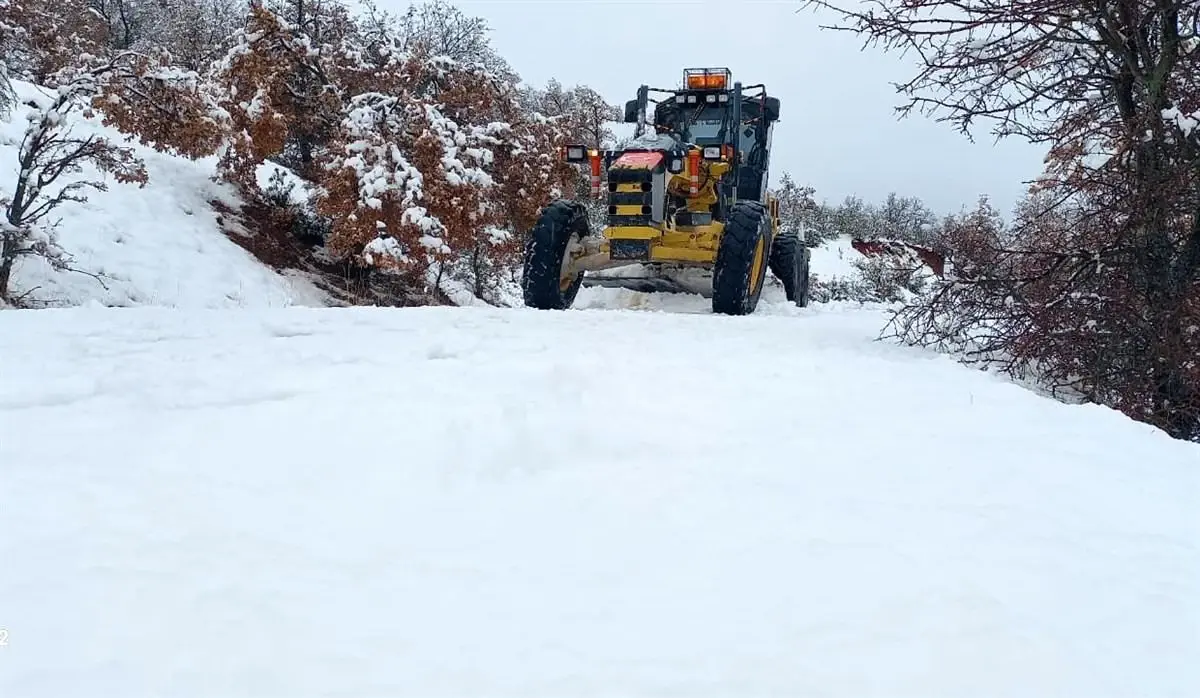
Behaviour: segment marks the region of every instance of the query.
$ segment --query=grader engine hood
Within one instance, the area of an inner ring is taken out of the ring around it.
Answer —
[[[621,226],[643,226],[662,222],[665,212],[668,152],[648,151],[627,151],[617,154],[608,168],[609,225],[614,227]]]

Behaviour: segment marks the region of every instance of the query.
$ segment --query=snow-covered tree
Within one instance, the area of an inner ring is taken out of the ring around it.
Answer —
[[[351,99],[326,163],[320,210],[334,221],[331,248],[342,255],[360,252],[369,264],[395,271],[419,272],[435,265],[466,263],[477,291],[483,282],[478,274],[493,270],[515,231],[531,224],[537,210],[562,188],[574,173],[555,159],[552,138],[543,124],[523,116],[512,101],[511,87],[479,66],[466,66],[447,59],[397,53],[398,59],[386,71],[376,70],[375,75],[391,74],[386,89],[357,95]]]
[[[232,132],[238,136],[224,154],[221,165],[223,175],[250,190],[256,190],[255,168],[268,158],[281,157],[291,148],[300,153],[288,163],[306,169],[311,166],[317,145],[327,139],[342,117],[344,97],[338,83],[337,58],[343,55],[358,56],[355,47],[346,41],[349,29],[333,44],[318,45],[296,25],[264,7],[255,5],[247,16],[245,26],[234,35],[230,49],[208,74],[217,103],[229,116]]]
[[[228,114],[218,103],[218,99],[211,86],[196,72],[171,65],[169,54],[161,53],[151,56],[134,52],[125,52],[114,57],[100,76],[100,88],[92,100],[93,108],[102,114],[102,123],[135,138],[144,145],[193,159],[218,154],[231,140],[231,121]]]
[[[248,10],[248,0],[0,0],[0,45],[12,72],[42,84],[55,73],[78,59],[93,56],[107,57],[128,51],[151,54],[167,50],[172,64],[200,73],[228,47],[228,42]]]
[[[403,14],[396,16],[380,11],[372,0],[363,0],[366,11],[364,30],[370,32],[375,38],[404,52],[449,58],[455,62],[479,66],[495,77],[506,82],[517,82],[517,76],[505,59],[496,52],[488,37],[489,27],[483,18],[468,15],[447,0],[426,0],[410,4]]]
[[[878,234],[883,238],[905,241],[923,245],[936,245],[937,216],[917,197],[902,197],[893,192],[889,194],[884,202],[876,211]]]
[[[469,243],[479,232],[477,228],[495,223],[496,216],[482,190],[494,183],[486,168],[492,157],[490,147],[504,125],[462,126],[448,117],[436,105],[410,96],[369,93],[353,97],[337,136],[337,147],[326,166],[328,177],[322,180],[326,193],[320,210],[335,219],[331,248],[346,255],[365,250],[368,261],[377,261],[381,266],[404,267],[425,265]]]
[[[821,229],[813,225],[812,215],[817,208],[814,198],[815,189],[810,186],[799,186],[788,171],[781,176],[779,187],[773,192],[779,201],[781,232],[791,235],[800,235],[809,247],[819,245],[824,239]]]
[[[540,113],[555,120],[566,133],[569,140],[599,149],[610,148],[616,144],[612,125],[620,121],[622,114],[617,106],[608,102],[595,90],[585,85],[576,85],[568,90],[556,79],[550,79],[544,89],[528,86],[522,89],[520,100],[527,111]]]
[[[0,58],[0,119],[7,119],[12,109],[15,105],[17,101],[17,97],[10,80],[8,69],[4,60]]]
[[[105,34],[107,46],[113,50],[122,51],[142,47],[141,45],[151,31],[157,19],[157,11],[161,6],[158,0],[86,0],[87,10],[95,17],[99,18],[106,28]]]
[[[555,122],[538,112],[525,111],[517,101],[509,101],[506,118],[512,127],[500,134],[500,143],[494,150],[493,170],[497,181],[491,191],[502,207],[502,223],[478,241],[476,246],[468,256],[477,293],[483,297],[485,279],[495,280],[506,273],[514,279],[520,263],[524,240],[523,233],[533,227],[543,207],[553,199],[572,195],[572,187],[578,187],[580,169],[563,161],[558,150],[570,140],[570,135]]]
[[[959,348],[1008,372],[1106,404],[1182,438],[1200,439],[1200,208],[1200,5],[1193,0],[1105,3],[1065,3],[1048,0],[1019,0],[1007,3],[910,2],[880,0],[871,6],[808,0],[842,15],[843,25],[869,41],[919,57],[914,75],[898,87],[905,98],[901,113],[922,109],[969,135],[977,125],[990,122],[997,137],[1015,137],[1047,147],[1046,167],[1033,189],[1041,197],[1021,209],[1008,236],[979,250],[975,258],[951,247],[952,255],[981,271],[974,277],[957,276],[900,315],[901,337],[917,343],[948,343],[969,332],[973,343]],[[947,317],[955,318],[959,334],[928,332]]]
[[[57,89],[31,99],[32,110],[18,153],[16,186],[11,194],[0,199],[5,217],[0,223],[0,300],[11,302],[9,283],[16,259],[31,255],[41,256],[59,268],[66,268],[69,257],[56,243],[54,233],[55,224],[47,217],[64,203],[85,201],[86,190],[104,190],[108,187],[102,180],[74,178],[87,166],[111,176],[118,182],[144,185],[147,180],[146,170],[131,148],[117,145],[101,136],[76,134],[71,127],[71,120],[88,109],[91,99],[99,92],[101,79],[108,67],[93,70],[65,72],[56,76]]]
[[[0,0],[0,50],[9,71],[15,76],[41,84],[51,84],[59,73],[82,59],[103,53],[108,31],[107,26],[89,8],[86,0]]]
[[[156,5],[159,9],[151,39],[153,46],[167,51],[170,55],[172,64],[187,70],[203,73],[210,65],[230,48],[233,37],[242,24],[249,8],[246,0],[157,0]]]

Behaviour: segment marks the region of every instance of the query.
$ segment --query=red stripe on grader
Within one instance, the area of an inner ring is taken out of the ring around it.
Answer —
[[[625,153],[618,157],[611,166],[612,168],[635,169],[652,169],[658,166],[664,158],[664,154],[659,152],[632,152]]]

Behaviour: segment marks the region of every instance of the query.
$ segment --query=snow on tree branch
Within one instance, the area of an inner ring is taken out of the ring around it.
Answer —
[[[130,51],[116,55],[100,75],[102,85],[92,100],[93,109],[102,113],[104,124],[136,137],[141,143],[161,151],[168,151],[194,159],[209,156],[222,150],[230,141],[231,121],[229,113],[220,106],[210,84],[204,81],[196,72],[170,65],[166,55],[151,56]]]
[[[492,122],[464,127],[444,114],[439,107],[412,95],[423,90],[403,89],[398,96],[373,92],[357,95],[350,100],[337,137],[341,152],[333,151],[324,166],[329,178],[322,206],[335,219],[335,246],[345,250],[362,249],[380,234],[397,240],[395,244],[376,243],[370,248],[371,259],[390,253],[401,264],[424,263],[413,254],[420,248],[433,257],[453,253],[455,244],[474,237],[476,229],[494,220],[484,190],[496,184],[487,167],[495,161],[491,147],[499,143],[497,136],[506,132],[508,126]],[[399,70],[410,77],[421,72],[401,64]],[[454,105],[463,113],[465,105]],[[444,63],[436,70],[445,71]]]

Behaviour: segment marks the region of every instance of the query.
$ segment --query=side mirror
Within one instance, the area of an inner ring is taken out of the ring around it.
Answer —
[[[779,98],[767,96],[764,101],[764,114],[767,122],[774,122],[779,120],[780,112],[780,102]]]
[[[637,123],[639,115],[638,100],[634,99],[635,100],[630,100],[625,103],[624,119],[624,123]]]

